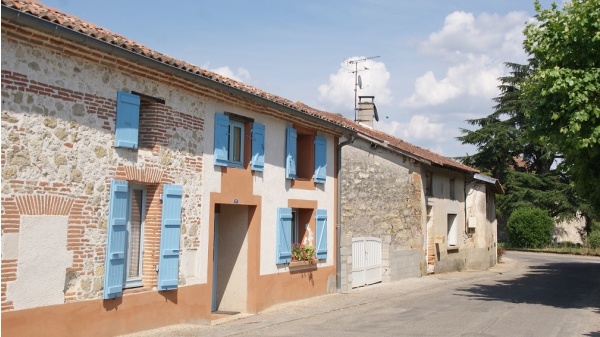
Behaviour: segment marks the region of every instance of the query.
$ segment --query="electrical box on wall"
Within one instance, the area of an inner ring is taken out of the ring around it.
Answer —
[[[477,224],[477,218],[473,216],[470,216],[468,220],[468,228],[471,229],[475,229]]]

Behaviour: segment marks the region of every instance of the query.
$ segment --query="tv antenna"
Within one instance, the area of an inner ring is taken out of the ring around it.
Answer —
[[[355,123],[356,121],[357,123],[358,119],[357,96],[357,92],[358,88],[362,89],[362,80],[360,76],[358,74],[359,71],[368,70],[370,70],[369,69],[365,67],[364,69],[358,70],[358,63],[364,62],[370,59],[372,59],[380,57],[381,56],[373,56],[371,57],[367,57],[350,61],[349,60],[348,64],[354,64],[355,66],[355,70],[350,73],[354,73],[355,77],[355,81],[354,90],[355,94],[354,101]]]

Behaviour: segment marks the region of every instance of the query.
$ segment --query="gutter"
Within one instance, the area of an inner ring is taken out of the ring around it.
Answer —
[[[167,64],[121,47],[95,38],[83,33],[81,33],[56,23],[42,19],[33,15],[2,5],[2,18],[20,25],[32,28],[42,32],[46,33],[107,53],[107,54],[149,67],[161,72],[169,74],[215,89],[220,90],[228,94],[236,95],[265,105],[268,107],[282,111],[295,117],[301,118],[319,124],[324,124],[328,127],[342,134],[352,130],[337,124],[303,112],[293,108],[232,86]]]
[[[337,242],[336,253],[336,291],[341,293],[341,232],[342,228],[341,219],[341,213],[342,209],[341,204],[341,187],[342,189],[341,180],[342,156],[342,148],[353,143],[355,139],[355,135],[351,134],[349,139],[345,141],[338,144],[337,151],[337,197],[336,206],[337,210],[336,237]]]

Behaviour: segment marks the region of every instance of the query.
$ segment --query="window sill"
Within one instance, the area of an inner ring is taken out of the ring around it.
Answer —
[[[312,190],[316,190],[316,187],[312,179],[298,178],[291,180],[291,188],[296,189]]]
[[[448,246],[447,249],[447,251],[458,251],[459,249],[459,247],[457,246]]]
[[[292,261],[288,263],[288,268],[291,270],[313,269],[317,269],[317,261]]]

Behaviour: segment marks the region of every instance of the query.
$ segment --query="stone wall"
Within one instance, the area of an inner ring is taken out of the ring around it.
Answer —
[[[414,164],[406,157],[401,156],[382,148],[371,148],[368,142],[358,139],[350,146],[342,147],[342,170],[341,174],[342,212],[343,233],[350,233],[353,237],[364,236],[380,237],[389,236],[392,250],[415,249],[423,249],[423,228],[421,199],[422,187],[420,175],[414,171]]]
[[[181,250],[198,249],[199,241],[204,117],[203,102],[199,97],[162,83],[151,71],[106,57],[77,45],[61,42],[44,44],[50,38],[39,35],[16,34],[17,29],[3,21],[2,40],[2,142],[1,155],[2,177],[2,310],[62,303],[101,297],[103,286],[110,182],[114,179],[145,185],[147,189],[143,265],[144,288],[131,291],[150,291],[156,284],[155,266],[158,262],[161,205],[159,199],[163,184],[176,183],[184,186]],[[165,99],[165,104],[143,102],[141,107],[140,130],[140,148],[136,150],[114,148],[116,94],[119,90],[134,91]],[[44,254],[59,254],[61,263],[67,263],[66,269],[56,269],[63,281],[58,289],[64,296],[50,296],[35,303],[16,305],[9,294],[27,279],[36,278],[35,261],[43,261]],[[67,215],[66,225],[53,240],[65,243],[66,251],[56,252],[41,248],[34,253],[21,247],[25,215],[36,216],[26,223],[33,228],[58,221]]]

